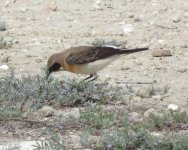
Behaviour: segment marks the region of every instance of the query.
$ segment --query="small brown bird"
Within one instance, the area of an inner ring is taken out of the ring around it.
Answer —
[[[127,55],[133,53],[148,50],[148,48],[143,48],[127,49],[123,49],[105,46],[98,47],[90,46],[80,46],[78,47],[72,47],[62,52],[53,54],[48,60],[47,65],[47,79],[52,72],[61,71],[67,71],[78,74],[87,74],[91,75],[87,78],[83,80],[85,80],[89,79],[93,77],[93,79],[89,81],[95,80],[98,77],[96,73],[101,70],[107,66],[112,62],[118,58],[123,54]]]

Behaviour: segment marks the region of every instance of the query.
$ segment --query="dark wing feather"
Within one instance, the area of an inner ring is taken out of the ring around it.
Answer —
[[[77,47],[70,49],[70,53],[66,58],[66,62],[69,64],[82,64],[91,62],[102,59],[109,57],[113,55],[118,54],[119,50],[120,49],[116,49],[111,47],[97,47],[87,46],[83,46],[81,47]]]

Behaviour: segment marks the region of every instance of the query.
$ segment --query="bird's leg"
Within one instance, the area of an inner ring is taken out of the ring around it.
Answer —
[[[92,75],[93,79],[90,80],[86,83],[88,83],[97,79],[98,77],[99,76],[95,73],[93,74]]]
[[[95,75],[93,74],[89,74],[91,75],[83,80],[83,81],[87,80],[93,77]]]

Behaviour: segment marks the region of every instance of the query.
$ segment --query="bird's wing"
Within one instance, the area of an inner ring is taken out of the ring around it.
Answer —
[[[119,51],[120,50],[112,47],[98,47],[86,46],[83,46],[79,47],[71,48],[70,51],[69,55],[66,58],[66,62],[69,64],[83,64],[92,62],[98,60],[106,58],[116,54],[118,54]]]

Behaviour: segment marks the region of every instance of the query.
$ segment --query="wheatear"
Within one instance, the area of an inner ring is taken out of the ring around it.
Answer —
[[[87,78],[85,80],[89,79],[93,77],[93,79],[89,81],[95,80],[98,77],[96,73],[101,70],[107,66],[122,55],[123,54],[127,55],[133,53],[148,50],[148,48],[143,48],[127,49],[123,49],[106,46],[97,47],[91,46],[80,46],[78,47],[72,47],[62,52],[53,54],[48,60],[47,65],[47,78],[52,72],[61,71],[67,71],[78,74],[87,74],[91,75]]]

